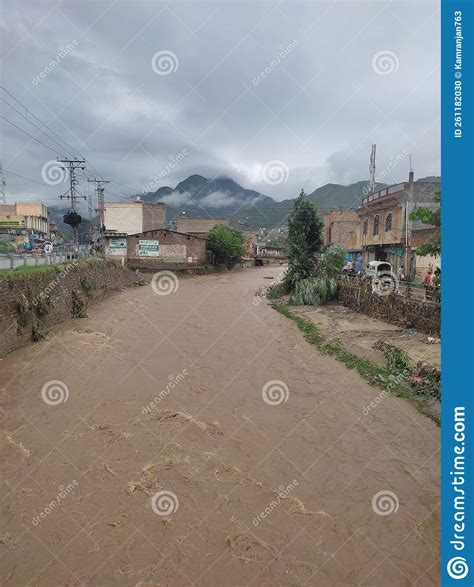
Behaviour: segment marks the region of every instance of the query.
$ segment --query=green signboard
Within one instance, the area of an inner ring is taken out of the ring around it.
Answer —
[[[148,256],[146,257],[155,256],[160,256],[160,248],[159,241],[155,240],[138,240],[138,252],[139,256]]]

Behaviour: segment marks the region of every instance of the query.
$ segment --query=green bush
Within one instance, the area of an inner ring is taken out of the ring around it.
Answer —
[[[295,290],[291,297],[291,303],[298,305],[321,305],[332,299],[336,296],[337,288],[337,284],[334,278],[330,278],[323,276],[316,276],[296,282]]]

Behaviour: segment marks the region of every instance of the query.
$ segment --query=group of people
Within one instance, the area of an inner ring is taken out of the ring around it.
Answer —
[[[424,276],[423,283],[425,290],[425,299],[429,300],[433,299],[433,293],[440,288],[441,276],[441,271],[439,267],[437,267],[433,272],[432,268],[428,268],[426,275]]]

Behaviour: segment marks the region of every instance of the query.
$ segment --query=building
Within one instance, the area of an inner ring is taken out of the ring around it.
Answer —
[[[254,254],[256,249],[256,245],[261,241],[261,236],[257,228],[254,230],[250,229],[239,229],[239,231],[243,233],[245,240],[244,247],[245,245],[245,257],[248,258],[252,257]]]
[[[415,278],[416,266],[416,256],[415,252],[418,245],[412,239],[415,230],[430,228],[417,221],[409,220],[410,213],[418,207],[437,209],[439,204],[434,201],[433,194],[440,189],[440,183],[431,181],[421,182],[415,182],[413,172],[409,173],[409,181],[391,186],[372,193],[365,197],[357,212],[359,219],[359,228],[364,264],[374,260],[387,261],[391,263],[395,272],[403,264],[405,268],[405,274],[411,279]]]
[[[260,243],[255,246],[254,253],[255,259],[255,263],[257,266],[266,265],[282,265],[288,261],[288,260],[284,246],[274,246],[266,244]]]
[[[172,269],[198,267],[203,266],[206,260],[206,246],[207,242],[205,238],[166,229],[143,231],[139,234],[126,236],[127,250],[127,264],[133,268],[154,269]]]
[[[352,249],[355,244],[359,244],[356,248],[360,250],[359,228],[359,217],[356,211],[349,210],[336,209],[331,211],[323,216],[324,226],[324,244],[327,246],[332,245],[336,245],[340,246],[346,250]]]
[[[6,204],[0,205],[0,238],[4,243],[8,243],[14,249],[22,248],[28,245],[29,241],[34,239],[43,240],[49,238],[49,231],[47,206],[41,203],[18,203],[14,204]]]
[[[176,231],[179,232],[204,237],[215,225],[220,225],[229,226],[229,218],[191,218],[184,214],[180,214],[176,220]]]
[[[360,222],[358,213],[352,210],[334,209],[323,216],[324,226],[324,244],[327,246],[336,245],[342,247],[346,252],[346,262],[352,261],[357,272],[362,269],[362,262],[360,231]]]
[[[105,231],[108,233],[116,233],[129,235],[139,233],[150,230],[165,228],[165,203],[146,203],[142,200],[138,198],[132,202],[109,202],[105,203],[104,220]]]

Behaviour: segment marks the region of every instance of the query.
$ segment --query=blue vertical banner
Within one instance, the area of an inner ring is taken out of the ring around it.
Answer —
[[[441,84],[442,106],[442,367],[441,527],[441,582],[443,586],[474,585],[474,347],[473,343],[474,323],[474,272],[472,268],[474,260],[474,90],[474,0],[442,0],[442,67]]]

